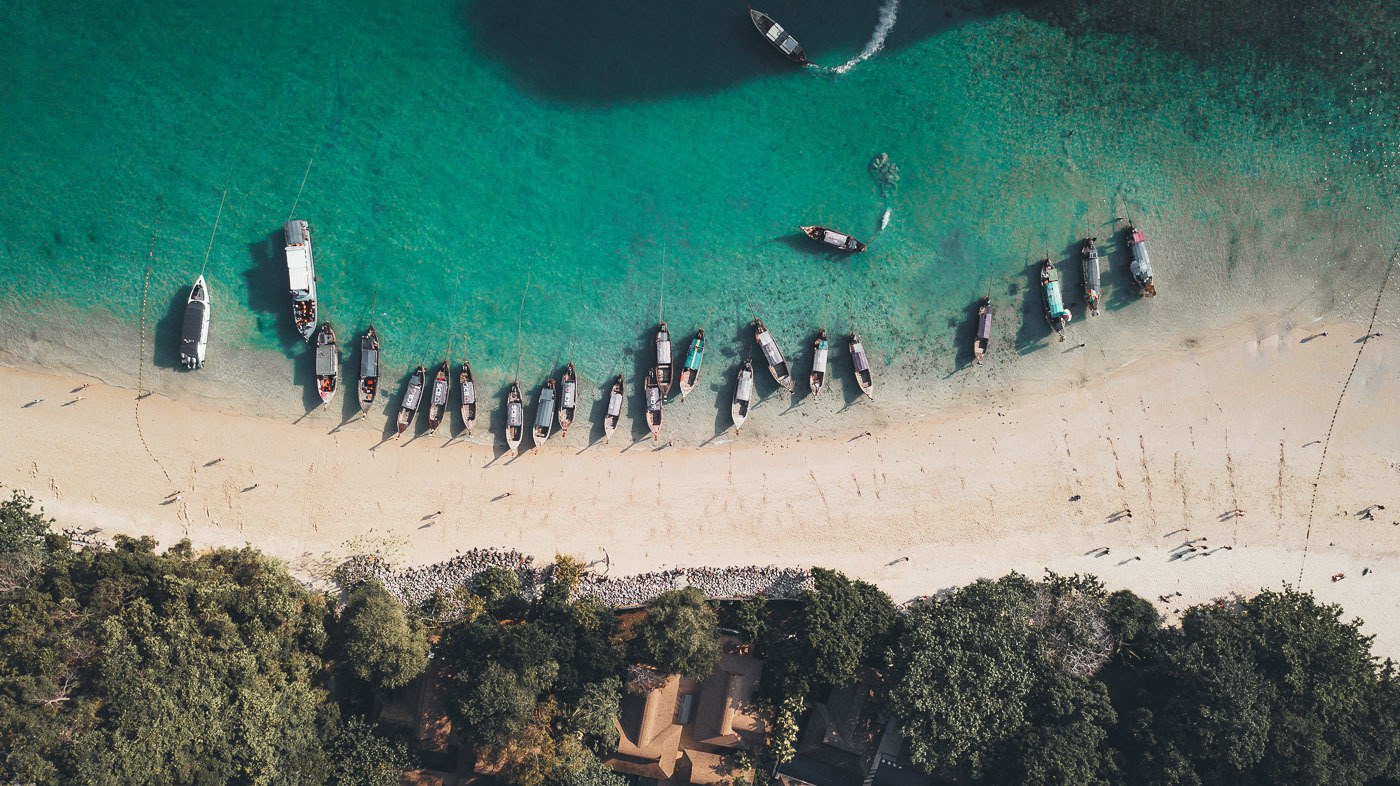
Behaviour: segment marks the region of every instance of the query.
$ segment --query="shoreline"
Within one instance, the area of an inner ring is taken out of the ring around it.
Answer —
[[[136,428],[132,390],[97,383],[78,393],[74,379],[7,367],[0,370],[12,414],[0,432],[17,449],[0,467],[0,481],[31,494],[61,526],[101,534],[153,535],[164,547],[188,536],[197,548],[252,544],[313,581],[352,554],[377,553],[398,568],[438,563],[477,546],[515,549],[541,560],[566,552],[586,562],[608,558],[614,573],[644,573],[684,566],[772,565],[829,567],[878,584],[898,602],[1010,570],[1096,573],[1110,589],[1129,588],[1150,599],[1180,591],[1161,611],[1288,582],[1363,618],[1380,654],[1399,655],[1400,528],[1384,511],[1367,520],[1355,513],[1381,503],[1400,514],[1400,500],[1388,499],[1400,469],[1400,425],[1395,422],[1400,354],[1383,340],[1355,344],[1365,326],[1320,322],[1310,342],[1301,331],[1244,325],[1191,348],[1161,351],[1091,380],[1069,380],[1051,393],[995,396],[895,426],[792,440],[731,439],[698,447],[585,449],[581,440],[527,452],[513,462],[493,456],[492,447],[439,438],[380,443],[376,430],[325,430],[320,422],[291,423],[228,412],[212,402],[151,396],[141,402],[141,431]],[[1358,349],[1362,350],[1319,474],[1320,448]],[[1178,554],[1186,538],[1205,538],[1211,549]]]

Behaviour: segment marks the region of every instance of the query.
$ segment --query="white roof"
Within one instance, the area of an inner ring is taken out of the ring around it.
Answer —
[[[308,249],[304,244],[299,246],[290,246],[286,247],[287,264],[290,286],[291,290],[307,290],[311,289],[310,260]]]

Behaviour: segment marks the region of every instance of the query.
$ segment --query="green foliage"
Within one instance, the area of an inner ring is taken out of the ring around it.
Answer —
[[[561,585],[571,594],[582,578],[584,571],[584,564],[570,555],[558,554],[553,564],[551,573],[552,581]]]
[[[620,715],[621,681],[615,677],[609,677],[600,682],[592,683],[585,686],[581,696],[569,716],[569,724],[572,731],[592,742],[594,751],[600,754],[608,754],[616,750],[619,740],[619,734],[616,722]]]
[[[1036,685],[1028,698],[1029,718],[1021,731],[1008,740],[1002,762],[990,769],[988,782],[1033,786],[1051,786],[1057,784],[1075,784],[1079,786],[1107,786],[1119,782],[1119,774],[1111,750],[1106,744],[1109,729],[1117,722],[1104,683],[1072,677],[1052,671]]]
[[[349,593],[343,615],[344,639],[344,656],[352,673],[378,690],[393,690],[405,686],[427,667],[429,648],[424,632],[416,623],[409,620],[401,604],[391,596],[379,582],[371,580],[362,583]]]
[[[520,594],[521,589],[521,581],[519,575],[514,571],[498,567],[489,567],[477,575],[474,584],[475,593],[484,600],[489,608]]]
[[[52,520],[44,517],[42,510],[33,512],[33,499],[15,489],[10,499],[0,504],[0,592],[6,592],[27,585],[37,575],[43,564],[46,551],[45,544]]]
[[[779,703],[775,715],[774,728],[768,740],[768,751],[774,762],[781,764],[789,761],[796,756],[799,733],[798,720],[804,708],[802,699],[797,696],[788,696]]]
[[[703,679],[712,671],[720,656],[716,615],[699,588],[687,587],[681,590],[670,590],[659,595],[648,607],[646,618],[635,626],[632,644],[632,658],[655,667],[664,673],[677,673],[696,679]]]
[[[401,742],[389,739],[377,733],[371,724],[359,716],[351,716],[338,725],[328,740],[326,752],[330,765],[327,786],[398,786],[403,772],[414,765],[406,746]]]
[[[488,663],[481,669],[457,704],[457,717],[465,734],[471,739],[484,746],[493,747],[503,746],[524,729],[536,708],[537,698],[542,689],[538,675],[518,672],[497,663]]]
[[[804,595],[797,614],[768,629],[761,649],[766,659],[767,693],[774,697],[807,693],[817,686],[840,686],[850,683],[862,667],[880,664],[899,616],[891,599],[880,589],[863,581],[853,581],[838,572],[815,567],[813,573],[813,588]]]

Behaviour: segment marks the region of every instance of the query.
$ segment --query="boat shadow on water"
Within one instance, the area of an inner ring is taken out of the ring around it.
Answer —
[[[184,312],[189,298],[191,287],[183,284],[172,296],[171,301],[154,325],[152,333],[151,362],[156,368],[186,370],[180,359],[180,344],[182,336]],[[217,331],[215,322],[211,320],[209,333],[211,347],[216,347]],[[216,363],[216,356],[212,349],[209,363]]]
[[[283,232],[279,227],[260,239],[247,244],[251,267],[243,273],[248,294],[248,306],[255,316],[257,332],[275,342],[286,356],[293,357],[298,346],[305,346],[306,342],[296,332],[292,323],[292,306],[290,297]]]
[[[974,365],[976,360],[973,345],[976,338],[978,325],[978,313],[981,303],[981,296],[971,300],[958,317],[949,318],[948,326],[954,337],[954,374]],[[992,325],[992,335],[987,354],[990,359],[997,345],[997,316],[996,309],[999,304],[994,301],[992,305],[993,310]]]
[[[1131,252],[1128,244],[1125,240],[1125,231],[1120,227],[1115,227],[1112,231],[1112,238],[1099,244],[1102,266],[1101,280],[1104,288],[1104,297],[1102,310],[1106,312],[1116,312],[1132,305],[1142,299],[1131,273]]]
[[[460,0],[460,18],[470,47],[502,65],[519,88],[536,96],[573,105],[604,106],[723,91],[750,80],[801,73],[802,68],[783,58],[756,30],[742,3],[658,3],[641,0],[602,0],[590,3],[560,3],[553,0]],[[767,0],[756,5],[794,33],[813,60],[838,59],[832,52],[858,52],[869,38],[884,0]],[[886,47],[902,48],[961,20],[950,15],[957,6],[947,0],[933,0],[948,13],[911,14],[886,40]],[[522,20],[528,20],[528,34],[522,33]]]

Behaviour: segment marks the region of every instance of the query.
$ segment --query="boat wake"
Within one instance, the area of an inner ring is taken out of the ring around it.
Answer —
[[[861,63],[869,59],[880,52],[883,48],[888,35],[894,27],[899,4],[899,0],[885,0],[879,10],[879,20],[872,36],[862,51],[855,57],[843,64],[829,69],[830,72],[838,75],[847,73]]]

